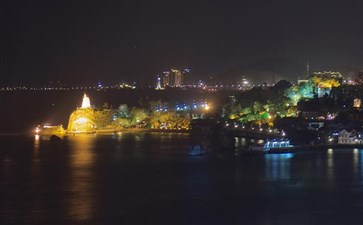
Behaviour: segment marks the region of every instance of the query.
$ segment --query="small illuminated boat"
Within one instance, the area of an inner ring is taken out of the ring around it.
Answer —
[[[65,130],[64,130],[62,125],[58,125],[54,126],[54,125],[45,124],[43,125],[38,125],[34,130],[34,134],[38,140],[40,138],[43,140],[61,140],[65,134]]]

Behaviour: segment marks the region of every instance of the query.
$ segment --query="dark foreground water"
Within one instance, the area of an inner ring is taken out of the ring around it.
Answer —
[[[207,156],[188,157],[188,134],[154,133],[137,133],[125,132],[120,135],[88,136],[73,136],[58,142],[40,141],[28,136],[13,135],[0,137],[0,224],[175,224],[284,224],[288,225],[309,224],[363,224],[363,150],[354,149],[340,150],[327,150],[307,153],[246,156],[234,152],[211,148]]]

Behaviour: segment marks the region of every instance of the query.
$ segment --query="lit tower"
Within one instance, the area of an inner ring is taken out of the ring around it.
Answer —
[[[84,93],[84,95],[81,108],[91,108],[90,101],[89,97]]]
[[[161,86],[161,79],[159,76],[157,79],[157,83],[156,90],[163,90],[163,88]]]

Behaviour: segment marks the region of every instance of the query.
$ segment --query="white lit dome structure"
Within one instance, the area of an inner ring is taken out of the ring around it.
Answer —
[[[91,108],[90,101],[89,97],[84,93],[84,95],[81,108]]]

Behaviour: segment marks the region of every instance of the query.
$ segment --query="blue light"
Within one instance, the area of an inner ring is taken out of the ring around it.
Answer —
[[[292,158],[294,155],[293,153],[282,153],[280,154],[281,158],[288,159]]]

